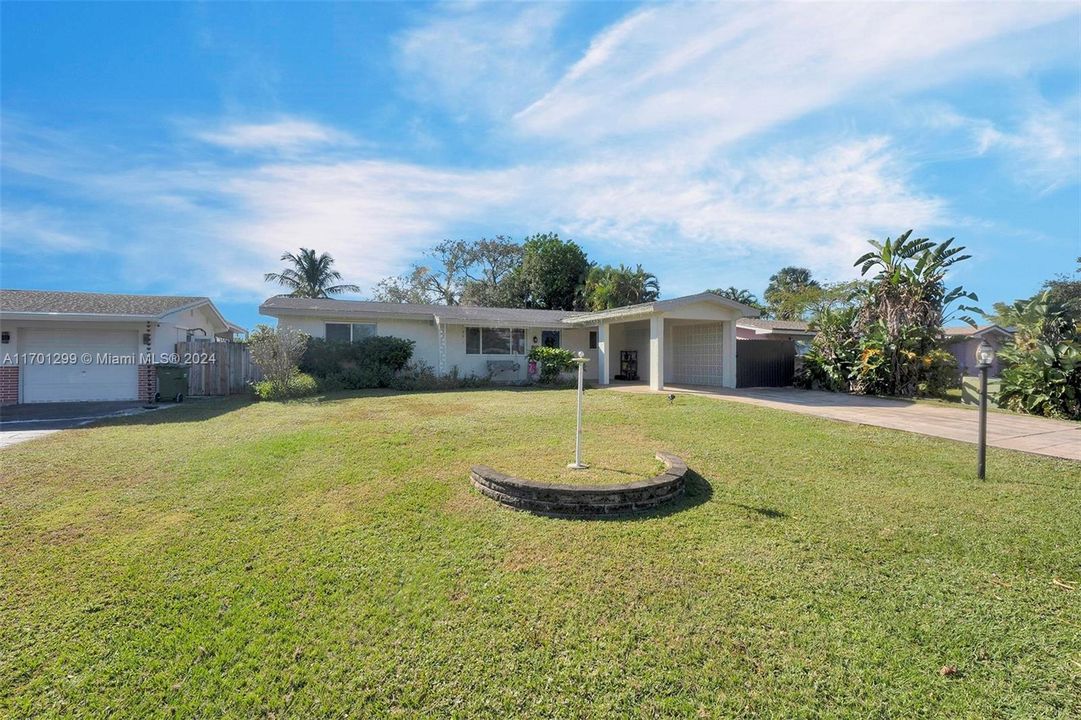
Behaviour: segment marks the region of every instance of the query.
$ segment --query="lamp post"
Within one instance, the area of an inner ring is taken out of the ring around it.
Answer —
[[[988,397],[988,373],[995,356],[994,348],[984,339],[978,347],[976,353],[977,364],[980,374],[980,383],[978,445],[978,458],[977,471],[978,479],[985,480],[986,436],[986,428]]]
[[[583,388],[584,366],[588,359],[584,357],[584,352],[578,351],[577,356],[571,359],[577,366],[577,419],[575,453],[575,461],[567,466],[569,469],[584,469],[589,466],[582,463],[581,456],[581,445],[582,423]]]

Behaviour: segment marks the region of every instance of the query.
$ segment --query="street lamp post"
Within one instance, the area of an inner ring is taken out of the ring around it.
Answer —
[[[577,356],[571,359],[577,366],[577,419],[575,453],[575,462],[567,465],[571,469],[584,469],[589,467],[582,462],[581,457],[582,413],[584,386],[583,384],[584,370],[584,366],[588,359],[584,357],[584,352],[578,351]]]
[[[980,373],[980,379],[978,456],[977,471],[978,479],[985,480],[986,438],[986,431],[988,396],[988,373],[995,356],[994,348],[984,339],[976,350],[977,365]]]

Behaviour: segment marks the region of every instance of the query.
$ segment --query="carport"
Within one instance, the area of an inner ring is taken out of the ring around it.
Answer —
[[[598,382],[606,386],[620,374],[620,353],[633,352],[637,354],[639,380],[656,391],[668,384],[683,384],[735,388],[737,379],[736,338],[736,322],[741,318],[758,316],[757,310],[710,292],[590,313],[567,319],[565,323],[597,327]]]

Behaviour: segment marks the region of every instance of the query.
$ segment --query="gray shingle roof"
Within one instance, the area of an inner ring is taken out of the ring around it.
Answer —
[[[209,298],[194,296],[163,296],[122,294],[2,289],[0,293],[0,312],[116,315],[158,317],[174,310],[205,301]]]
[[[413,317],[430,320],[438,316],[442,321],[487,323],[500,322],[528,325],[557,325],[567,318],[583,314],[566,311],[464,306],[451,306],[328,299],[314,299],[285,296],[277,296],[267,299],[260,307],[260,313],[274,316],[278,312],[295,315],[309,313],[345,317],[349,316],[368,317],[383,315],[389,317]]]

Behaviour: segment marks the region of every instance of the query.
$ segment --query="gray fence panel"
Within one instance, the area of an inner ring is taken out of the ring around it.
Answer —
[[[737,387],[784,387],[792,385],[794,375],[796,351],[794,342],[785,340],[737,340]]]

